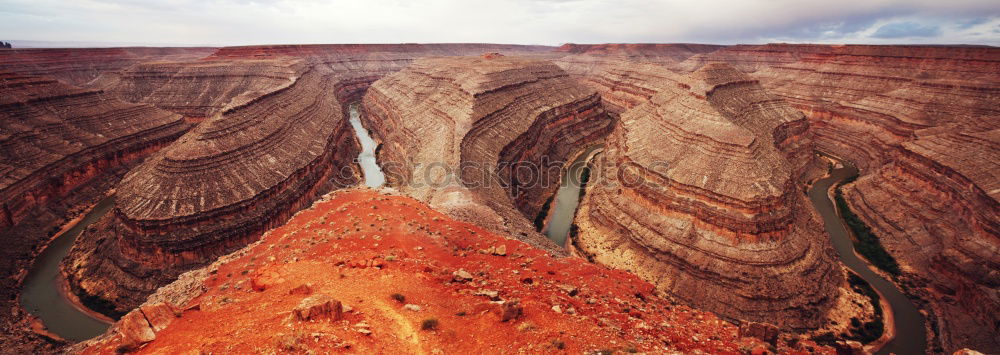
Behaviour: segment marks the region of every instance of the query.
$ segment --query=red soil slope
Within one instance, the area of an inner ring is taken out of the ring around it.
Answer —
[[[739,337],[737,326],[717,319],[713,314],[675,305],[653,293],[654,287],[633,275],[591,264],[579,258],[553,258],[539,249],[489,233],[476,225],[455,221],[409,197],[383,195],[367,190],[338,191],[263,237],[260,242],[160,290],[145,305],[129,314],[105,335],[80,346],[85,354],[132,350],[142,353],[179,353],[189,350],[234,353],[305,350],[374,353],[412,353],[549,352],[561,349],[571,353],[599,350],[664,352],[671,349],[688,353],[699,350],[715,353],[763,352],[768,346],[755,338]],[[314,308],[313,320],[301,321],[293,312],[305,298],[330,297],[351,309],[338,316],[338,305]],[[504,310],[521,308],[523,314],[503,322]],[[435,329],[421,329],[428,319],[438,320]],[[457,280],[461,269],[469,273],[471,280]],[[814,344],[798,343],[801,350],[814,350]],[[778,351],[796,351],[780,345]]]

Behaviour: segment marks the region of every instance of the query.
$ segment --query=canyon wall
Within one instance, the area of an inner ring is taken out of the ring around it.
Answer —
[[[101,76],[89,85],[103,88],[125,100],[147,103],[183,114],[188,121],[201,122],[195,131],[129,174],[120,185],[114,214],[97,223],[97,229],[85,234],[63,267],[70,285],[87,304],[109,314],[122,314],[136,306],[152,291],[175,278],[180,272],[203,264],[257,238],[264,231],[284,222],[290,215],[330,189],[357,184],[358,171],[353,161],[358,148],[347,120],[348,103],[359,100],[369,85],[380,77],[399,70],[420,56],[461,54],[482,49],[521,51],[536,51],[548,48],[525,46],[445,44],[439,45],[346,45],[226,47],[201,60],[174,62],[169,61],[140,63]]]
[[[222,113],[200,124],[188,134],[129,173],[119,184],[114,211],[83,234],[63,267],[69,283],[85,302],[110,314],[122,314],[140,304],[150,292],[172,280],[180,273],[245,245],[266,230],[281,224],[297,210],[309,205],[317,196],[333,188],[356,184],[358,174],[352,162],[357,153],[357,146],[340,104],[334,95],[335,74],[322,68],[304,68],[294,81],[285,87],[241,105],[228,108]]]
[[[1000,121],[1000,49],[990,47],[900,46],[841,46],[773,44],[760,46],[733,46],[712,53],[693,56],[681,65],[690,69],[712,62],[727,62],[752,73],[771,91],[808,115],[818,149],[849,160],[862,169],[862,177],[844,189],[849,204],[870,227],[902,267],[904,286],[930,304],[924,306],[933,316],[941,352],[963,348],[992,349],[1000,348],[1000,290],[996,270],[1000,270],[1000,205],[997,194],[998,179],[996,160]]]
[[[302,66],[299,60],[290,59],[252,60],[235,59],[231,60],[206,60],[175,62],[162,61],[138,63],[117,71],[107,72],[87,85],[102,89],[126,101],[144,103],[182,114],[190,121],[199,121],[220,113],[227,108],[241,105],[294,82]]]
[[[482,58],[465,57],[418,60],[405,69],[375,82],[364,98],[365,124],[380,143],[379,160],[390,184],[459,218],[477,223],[500,233],[519,237],[557,253],[562,251],[535,231],[527,216],[533,219],[558,186],[562,164],[576,150],[600,140],[610,129],[611,118],[604,113],[597,93],[573,80],[563,71],[549,62],[509,57]]]
[[[108,168],[139,158],[174,140],[191,127],[180,116],[148,106],[122,102],[100,91],[76,88],[52,79],[8,73],[0,73],[0,86],[5,94],[0,99],[0,122],[4,133],[0,145],[3,156],[0,166],[0,201],[2,208],[1,228],[21,222],[32,208],[63,196]]]
[[[647,101],[623,113],[599,158],[576,219],[577,231],[571,235],[578,252],[599,263],[633,272],[685,303],[734,319],[766,322],[789,328],[815,328],[823,322],[836,297],[843,276],[834,259],[826,235],[801,191],[801,181],[819,169],[813,155],[806,118],[780,99],[766,92],[758,82],[726,65],[708,65],[686,77],[676,76],[674,85],[665,85]]]
[[[249,246],[203,268],[192,271],[152,295],[146,303],[117,322],[106,334],[71,347],[70,352],[88,354],[128,351],[175,353],[198,351],[230,353],[264,352],[457,353],[509,352],[513,353],[643,352],[714,353],[763,352],[770,348],[780,352],[834,353],[808,341],[769,344],[710,313],[675,304],[656,295],[654,287],[634,275],[597,266],[577,258],[553,258],[543,250],[492,233],[479,226],[454,220],[412,198],[361,189],[334,192]]]
[[[0,307],[6,316],[0,318],[0,346],[8,351],[30,353],[52,348],[53,344],[23,328],[27,314],[17,302],[19,287],[33,258],[63,224],[80,212],[81,207],[93,204],[128,167],[177,138],[191,127],[181,116],[146,105],[139,105],[120,101],[101,91],[77,88],[50,78],[0,72],[0,149],[0,291]]]
[[[124,48],[59,48],[13,49],[0,51],[0,70],[25,75],[44,76],[57,79],[69,84],[82,85],[98,77],[103,73],[118,70],[143,61],[171,61],[194,60],[214,53],[217,48],[184,48],[126,47]]]

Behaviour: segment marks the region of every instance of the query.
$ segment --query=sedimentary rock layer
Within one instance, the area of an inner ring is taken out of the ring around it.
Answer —
[[[191,127],[180,116],[148,106],[122,102],[100,91],[76,88],[51,79],[0,72],[0,88],[4,89],[0,102],[0,202],[2,206],[1,228],[19,223],[32,207],[63,196],[95,176],[110,168],[144,156],[174,140]]]
[[[105,72],[118,70],[142,61],[153,60],[191,60],[203,57],[214,52],[216,48],[167,48],[137,47],[135,48],[82,48],[38,49],[15,49],[0,51],[0,70],[19,74],[45,76],[57,79],[69,84],[82,85],[96,78]]]
[[[634,62],[657,62],[661,63],[667,61],[680,62],[696,54],[709,53],[725,47],[721,45],[675,43],[664,44],[656,43],[619,43],[597,44],[578,44],[568,43],[556,48],[556,52],[575,54],[584,54],[619,57]]]
[[[126,103],[99,91],[75,88],[50,78],[27,76],[5,72],[0,74],[0,192],[0,307],[6,315],[0,318],[0,347],[14,353],[56,352],[52,347],[60,343],[45,340],[24,327],[30,317],[17,303],[21,282],[32,259],[62,223],[79,213],[78,207],[92,203],[94,198],[103,194],[124,169],[180,136],[190,127],[180,116],[148,106]]]
[[[333,55],[364,55],[377,52],[394,53],[410,53],[420,56],[448,56],[477,55],[484,52],[521,53],[542,52],[549,51],[554,47],[542,46],[491,44],[485,43],[474,43],[424,44],[413,43],[409,44],[332,44],[310,45],[264,45],[223,47],[211,55],[208,59],[245,58],[289,57],[311,57]]]
[[[351,161],[357,154],[357,148],[342,107],[334,95],[335,76],[325,68],[308,68],[288,86],[227,110],[203,123],[172,145],[129,173],[118,187],[116,205],[112,213],[97,223],[97,228],[84,233],[63,267],[70,285],[87,302],[110,313],[124,313],[141,303],[150,292],[174,279],[180,272],[205,263],[245,245],[267,230],[281,224],[296,211],[309,204],[320,194],[332,188],[356,183],[357,174]]]
[[[295,80],[302,66],[295,60],[235,60],[167,62],[160,61],[140,63],[115,71],[105,73],[88,85],[100,88],[126,101],[146,103],[167,110],[179,113],[191,120],[198,120],[211,117],[230,107],[235,107],[289,85]]]
[[[765,92],[758,82],[726,65],[709,65],[672,85],[666,85],[648,101],[624,112],[608,140],[575,221],[579,229],[574,238],[575,247],[594,261],[633,272],[684,302],[735,319],[773,323],[783,327],[806,328],[819,326],[834,300],[842,276],[833,259],[827,239],[798,186],[807,173],[816,173],[806,118],[782,100]]]
[[[999,299],[995,271],[1000,263],[998,217],[996,162],[1000,109],[1000,49],[988,47],[767,45],[763,46],[735,46],[690,58],[684,65],[690,68],[709,62],[729,62],[757,76],[766,88],[789,101],[809,117],[817,148],[847,159],[861,168],[863,177],[847,188],[848,204],[871,226],[903,268],[909,283],[919,285],[929,284],[945,292],[932,292],[916,286],[910,289],[932,303],[927,309],[935,315],[941,350],[949,352],[965,347],[987,349],[1000,347]]]
[[[387,174],[389,183],[460,218],[474,221],[506,234],[522,237],[556,251],[553,244],[536,233],[525,215],[534,218],[549,195],[557,188],[561,163],[578,148],[601,139],[608,131],[611,120],[604,112],[597,92],[576,82],[551,62],[505,57],[486,58],[464,57],[419,60],[406,69],[373,83],[363,102],[367,125],[380,143],[379,160]],[[518,173],[518,165],[524,166],[524,173]]]
[[[302,212],[249,247],[224,257],[214,264],[192,272],[156,292],[145,305],[123,318],[106,334],[70,349],[87,354],[139,348],[146,352],[181,353],[192,351],[239,353],[262,351],[393,353],[477,353],[503,351],[512,353],[587,352],[596,350],[648,352],[723,353],[752,349],[762,353],[769,346],[712,314],[671,303],[656,295],[653,286],[630,274],[597,266],[576,258],[551,258],[544,251],[467,223],[459,222],[409,197],[380,195],[370,191],[340,191]],[[833,352],[805,340],[791,347],[778,341],[775,351]],[[316,300],[327,300],[322,308],[312,307],[308,314],[315,319],[304,321],[290,315]]]

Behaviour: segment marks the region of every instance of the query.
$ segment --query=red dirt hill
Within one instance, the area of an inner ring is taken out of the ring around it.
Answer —
[[[562,349],[573,354],[598,350],[663,352],[669,350],[685,352],[736,353],[767,350],[767,345],[756,338],[740,337],[738,327],[709,313],[676,305],[654,294],[652,285],[630,274],[591,264],[580,258],[554,258],[528,244],[494,235],[474,225],[453,220],[408,197],[383,195],[365,189],[336,192],[263,237],[261,241],[200,271],[200,276],[188,276],[154,294],[144,306],[132,312],[103,336],[86,343],[84,353],[136,350],[141,353],[181,353],[195,348],[207,352],[245,353],[271,350],[286,351],[306,350],[372,353],[413,352],[420,353],[517,352],[538,353]],[[179,297],[188,300],[171,305],[179,296],[165,296],[178,289],[195,290]],[[798,344],[804,350],[813,350],[812,344]],[[192,285],[189,279],[203,277]]]

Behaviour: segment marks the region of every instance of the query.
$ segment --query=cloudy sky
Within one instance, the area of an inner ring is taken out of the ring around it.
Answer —
[[[763,43],[767,42],[973,44],[1000,45],[1000,0],[568,0],[364,0],[342,1],[299,0],[186,0],[166,1],[144,0],[0,0],[0,40],[107,42],[159,44],[222,45],[304,43],[486,42],[558,45],[562,43],[646,42]]]

